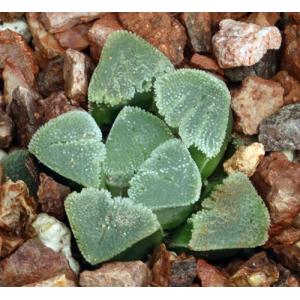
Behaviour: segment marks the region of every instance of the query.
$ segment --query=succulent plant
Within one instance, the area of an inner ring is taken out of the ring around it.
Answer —
[[[137,107],[125,107],[119,114],[112,127],[108,136],[106,143],[107,154],[104,163],[104,168],[107,179],[109,185],[121,188],[128,187],[129,181],[136,172],[141,164],[148,158],[153,150],[162,143],[171,138],[172,138],[172,133],[163,121],[157,117]]]
[[[101,182],[102,174],[102,166],[105,156],[105,147],[102,141],[102,134],[94,119],[87,112],[81,111],[71,111],[57,117],[49,121],[36,132],[32,138],[29,145],[29,151],[36,156],[38,160],[57,173],[84,186],[99,187],[103,184]]]
[[[188,151],[180,140],[176,139],[171,139],[158,146],[151,154],[149,158],[142,163],[136,174],[130,181],[130,187],[128,191],[128,197],[136,203],[140,203],[161,214],[160,221],[165,223],[168,211],[174,217],[174,209],[178,208],[177,213],[184,211],[199,199],[201,188],[201,177],[197,166],[191,157]]]
[[[132,33],[125,31],[116,31],[110,34],[103,48],[100,61],[93,74],[90,83],[88,91],[88,98],[91,103],[104,104],[108,106],[114,106],[127,103],[137,95],[152,91],[153,81],[158,77],[174,70],[172,63],[158,50],[146,41]]]
[[[87,188],[78,193],[74,192],[68,196],[65,202],[65,209],[74,235],[77,241],[78,246],[82,254],[87,261],[92,264],[97,264],[112,259],[117,256],[121,257],[125,250],[131,249],[136,243],[144,250],[149,252],[149,247],[155,246],[149,241],[149,237],[153,237],[157,233],[161,232],[159,223],[155,215],[147,208],[139,204],[135,204],[131,200],[124,198],[112,198],[110,193],[105,190],[100,190],[93,188]],[[134,255],[134,251],[130,251],[130,255],[132,259],[138,259]],[[146,241],[147,247],[143,249],[142,245],[142,241]],[[157,237],[153,240],[157,241]]]
[[[174,234],[171,244],[172,247],[188,248],[193,251],[204,251],[230,249],[251,248],[262,245],[268,240],[268,229],[270,222],[268,211],[263,201],[258,195],[247,176],[241,173],[234,173],[225,178],[221,185],[216,186],[212,193],[202,203],[202,209],[192,216],[185,225]]]
[[[205,154],[209,158],[216,156],[219,152],[225,138],[227,125],[229,116],[230,98],[230,93],[224,82],[209,73],[202,71],[185,69],[167,74],[157,79],[155,83],[155,101],[160,114],[164,117],[167,124],[174,128],[178,128],[179,135],[187,147],[194,146]]]
[[[3,170],[4,175],[11,179],[13,181],[21,180],[25,182],[29,190],[31,196],[35,196],[38,188],[37,171],[34,165],[33,159],[28,151],[24,149],[19,149],[10,153],[2,159],[1,163]]]

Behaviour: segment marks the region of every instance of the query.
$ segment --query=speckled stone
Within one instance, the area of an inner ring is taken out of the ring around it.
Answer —
[[[300,103],[284,106],[281,110],[267,118],[262,121],[259,128],[259,140],[265,147],[266,151],[296,150],[300,150]]]

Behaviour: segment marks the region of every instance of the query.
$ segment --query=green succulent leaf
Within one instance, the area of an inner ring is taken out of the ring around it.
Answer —
[[[4,175],[11,179],[13,181],[21,180],[25,182],[29,190],[31,196],[36,196],[38,186],[37,179],[37,171],[35,168],[33,160],[30,154],[27,150],[21,149],[20,150],[16,150],[10,153],[2,159],[1,163],[3,170]]]
[[[165,117],[166,124],[174,128],[178,128],[179,135],[187,147],[194,146],[205,154],[209,159],[215,156],[219,153],[225,137],[229,114],[230,100],[230,93],[224,82],[217,78],[213,75],[204,71],[184,69],[159,77],[155,83],[155,100],[160,114]]]
[[[182,246],[186,242],[189,249],[193,251],[204,251],[228,249],[251,248],[262,245],[268,240],[268,229],[270,222],[268,211],[263,201],[259,196],[247,176],[241,173],[233,173],[226,178],[221,185],[218,185],[202,203],[202,209],[192,216],[188,221],[187,225],[176,233],[171,244],[173,246],[177,245]]]
[[[197,201],[199,197],[201,188],[201,177],[197,166],[191,157],[188,151],[180,140],[175,139],[171,139],[158,146],[151,154],[149,158],[142,164],[134,177],[130,180],[130,187],[128,191],[129,198],[136,203],[141,203],[155,211],[163,209],[189,206]]]
[[[92,264],[100,263],[111,259],[138,243],[160,230],[160,225],[155,215],[148,208],[135,204],[128,199],[120,198],[112,198],[108,191],[91,188],[87,188],[78,193],[74,192],[68,196],[65,202],[65,207],[72,231],[77,241],[78,246],[82,254],[87,261]]]
[[[125,31],[115,31],[109,35],[101,54],[101,59],[92,76],[88,91],[88,98],[90,102],[95,102],[99,104],[105,104],[109,106],[113,106],[121,104],[125,104],[132,99],[138,93],[146,93],[152,91],[153,81],[158,77],[174,70],[172,63],[158,50],[146,41],[132,33]]]
[[[32,138],[29,145],[29,151],[33,154],[44,164],[55,172],[84,186],[98,187],[102,185],[101,181],[102,173],[102,166],[105,156],[105,147],[102,141],[102,133],[94,120],[87,112],[81,111],[71,111],[49,121],[36,132]]]
[[[108,184],[112,186],[123,187],[127,187],[129,181],[136,172],[141,164],[147,159],[155,148],[172,137],[172,133],[163,121],[157,117],[137,107],[125,107],[119,114],[113,125],[106,142],[107,155],[104,164],[104,168]]]

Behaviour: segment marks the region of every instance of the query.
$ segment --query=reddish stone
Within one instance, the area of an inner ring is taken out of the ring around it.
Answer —
[[[5,112],[0,109],[0,147],[1,149],[9,147],[11,143],[13,135],[13,123],[11,119]]]
[[[199,52],[210,53],[212,48],[211,42],[212,34],[212,26],[211,13],[205,12],[192,12],[190,13],[183,13],[181,17],[184,23],[188,33],[192,47],[195,52]]]
[[[227,277],[225,273],[220,270],[216,267],[208,263],[204,260],[202,259],[198,259],[197,262],[197,269],[198,277],[201,282],[201,286],[204,287],[224,287],[226,283]]]
[[[1,12],[0,15],[0,21],[3,22],[11,22],[16,20],[20,18],[25,13],[23,12]]]
[[[216,29],[221,21],[225,19],[239,20],[240,19],[246,15],[248,14],[245,12],[213,12],[209,14],[211,14],[213,29]]]
[[[98,269],[93,271],[85,271],[80,274],[80,280],[79,284],[83,287],[144,287],[149,285],[151,281],[151,273],[147,266],[141,261],[132,261],[128,262],[116,262],[106,263]]]
[[[80,108],[77,104],[70,100],[65,96],[64,92],[55,92],[45,99],[40,99],[37,104],[38,106],[36,117],[39,122],[39,124],[43,124],[54,118],[58,117],[60,115],[69,111],[76,110],[80,109]],[[48,108],[51,107],[51,109]]]
[[[213,51],[221,68],[225,69],[244,66],[251,66],[255,64],[271,49],[279,49],[281,44],[281,35],[279,30],[274,26],[265,27],[254,24],[250,24],[229,19],[227,19],[220,22],[220,30],[212,37]]]
[[[152,285],[157,286],[165,287],[170,286],[191,286],[197,274],[197,268],[196,261],[194,257],[183,254],[178,256],[174,253],[167,250],[164,244],[162,244],[156,250],[153,255],[152,260]]]
[[[175,65],[179,65],[184,60],[183,52],[186,44],[187,38],[184,28],[178,20],[168,13],[119,13],[119,17],[122,25],[128,30],[134,32],[152,44],[165,54]]]
[[[242,83],[241,88],[232,91],[232,97],[231,106],[237,118],[236,127],[237,129],[247,135],[253,135],[258,133],[258,127],[262,120],[279,110],[284,105],[283,96],[284,90],[281,85],[273,81],[264,79],[256,76],[248,76]]]
[[[196,67],[200,69],[202,69],[213,72],[221,76],[224,76],[224,71],[220,68],[215,60],[207,56],[201,55],[196,53],[196,54],[193,55],[190,61],[191,64]]]
[[[298,12],[288,12],[286,13],[290,20],[294,23],[300,25],[300,13]]]
[[[20,246],[24,241],[23,239],[19,237],[11,236],[0,231],[0,258],[4,258],[8,256]]]
[[[55,37],[58,41],[61,46],[62,47],[66,49],[70,48],[78,51],[82,51],[88,47],[90,43],[88,37],[88,33],[93,23],[91,21],[90,23],[86,23],[77,25],[73,27],[62,32],[57,33],[54,35]]]
[[[83,105],[86,101],[87,92],[90,78],[94,69],[94,65],[91,59],[87,56],[77,51],[72,49],[68,49],[65,53],[64,58],[63,77],[64,75],[64,86],[66,96]]]
[[[284,48],[282,62],[282,68],[286,70],[293,76],[298,80],[300,80],[300,25],[289,25],[285,27],[284,34]]]
[[[48,279],[62,273],[66,275],[67,278],[75,280],[75,275],[70,268],[67,260],[64,255],[60,254],[45,246],[37,239],[31,239],[26,242],[8,257],[0,261],[0,286],[21,286]]]
[[[253,23],[257,25],[264,26],[274,26],[280,18],[280,13],[276,12],[254,12],[249,15],[250,16],[245,17],[240,20],[241,21],[249,23]]]
[[[64,185],[58,183],[50,177],[43,173],[40,173],[40,183],[39,188],[37,194],[39,203],[41,204],[41,211],[53,216],[59,220],[62,220],[65,215],[64,205],[64,201],[67,195],[71,193],[70,188]]]
[[[300,83],[291,76],[289,75],[287,71],[283,70],[281,70],[271,79],[273,80],[281,84],[281,85],[284,89],[284,104],[286,105],[300,102]]]
[[[5,63],[7,59],[11,59],[11,60],[19,69],[22,73],[27,83],[31,86],[35,85],[36,76],[38,72],[38,67],[37,62],[34,56],[33,50],[29,47],[23,37],[19,34],[13,31],[9,30],[0,31],[0,68],[3,68]]]
[[[36,119],[37,107],[37,100],[41,97],[35,91],[19,86],[13,91],[13,99],[9,107],[10,113],[15,125],[16,129],[16,136],[18,141],[20,145],[26,147],[31,139],[32,136],[38,128],[38,124]]]
[[[279,260],[282,265],[297,272],[300,272],[300,241],[292,245],[284,246],[275,246],[272,248],[278,257]]]
[[[52,34],[47,31],[43,25],[40,20],[40,13],[35,13],[31,12],[26,14],[27,20],[29,27],[30,30],[33,37],[35,48],[39,50],[46,59],[50,59],[54,58],[63,54],[64,50],[59,44]]]
[[[275,263],[268,259],[265,252],[260,252],[253,256],[243,264],[235,274],[231,276],[227,282],[228,286],[247,287],[268,287],[272,285],[279,280],[279,272],[277,267]]]
[[[42,13],[41,14],[41,20],[46,28],[50,33],[55,33],[59,32],[64,31],[78,24],[87,23],[104,15],[106,13],[92,12],[44,12]]]
[[[123,28],[118,20],[117,15],[113,13],[109,13],[104,16],[98,20],[94,22],[93,26],[90,29],[88,33],[88,37],[90,44],[90,53],[92,58],[96,61],[98,61],[100,57],[102,50],[103,47],[109,35],[114,31],[123,29]]]
[[[268,206],[271,219],[271,226],[268,234],[272,237],[276,235],[285,228],[291,226],[294,220],[298,215],[300,211],[300,164],[288,161],[284,154],[274,152],[270,155],[265,157],[261,162],[251,179],[258,192],[262,197]]]

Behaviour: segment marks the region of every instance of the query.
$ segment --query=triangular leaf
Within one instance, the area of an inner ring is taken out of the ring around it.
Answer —
[[[166,75],[158,79],[155,84],[155,91],[156,95],[155,100],[160,114],[164,116],[167,124],[172,127],[179,129],[179,134],[183,141],[187,147],[194,146],[209,157],[214,157],[220,150],[224,139],[229,116],[230,96],[229,91],[224,82],[217,78],[213,75],[203,71],[186,69],[177,71]]]
[[[88,91],[88,100],[99,104],[103,103],[112,106],[120,104],[124,104],[133,98],[136,93],[142,93],[151,91],[154,79],[166,73],[174,70],[172,63],[163,54],[150,44],[141,38],[132,33],[125,31],[115,31],[109,35],[101,54],[101,58],[99,63],[95,70],[91,79]]]
[[[250,248],[262,245],[265,243],[268,237],[268,228],[270,223],[268,211],[263,201],[259,196],[247,176],[241,173],[233,173],[223,181],[223,184],[217,186],[213,192],[202,203],[202,208],[197,214],[193,215],[189,221],[192,227],[191,236],[188,246],[192,251],[205,251],[223,249],[227,249]],[[176,239],[180,240],[179,234]]]
[[[94,120],[87,112],[81,111],[71,111],[51,120],[39,129],[32,138],[29,145],[29,151],[35,155],[41,162],[59,174],[84,186],[88,186],[97,187],[101,186],[101,179],[102,163],[105,157],[105,147],[102,141],[102,133]]]
[[[107,155],[104,164],[104,168],[108,183],[113,186],[122,187],[127,187],[128,183],[139,167],[150,155],[155,148],[173,136],[171,132],[164,122],[157,117],[139,108],[133,107],[125,107],[119,114],[113,125],[106,142]]]
[[[108,191],[91,188],[87,188],[78,193],[74,192],[68,196],[65,202],[65,209],[74,235],[80,250],[85,259],[92,264],[95,264],[109,260],[116,256],[140,241],[160,230],[160,226],[155,215],[148,208],[132,203],[129,199],[115,198],[113,199]]]
[[[201,178],[197,166],[191,157],[189,153],[180,140],[174,139],[167,141],[159,146],[152,152],[150,157],[141,165],[136,175],[131,179],[128,194],[130,199],[137,203],[141,203],[155,211],[161,209],[187,206],[196,202],[199,198],[201,187]]]

